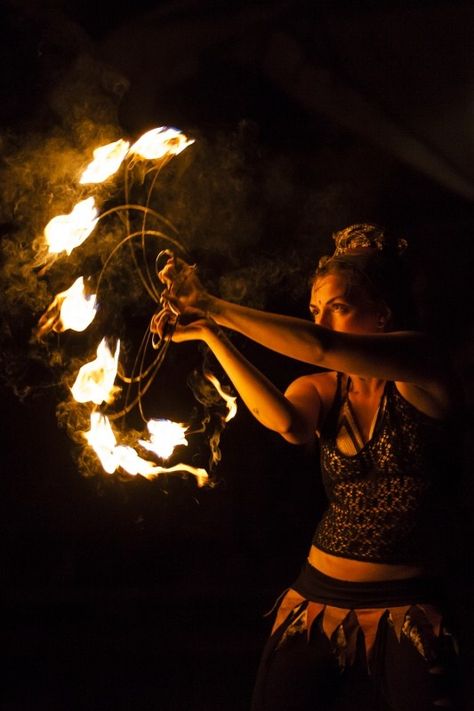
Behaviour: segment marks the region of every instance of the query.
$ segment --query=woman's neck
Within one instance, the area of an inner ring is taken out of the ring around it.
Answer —
[[[386,381],[376,378],[364,377],[348,374],[349,381],[348,388],[348,392],[352,393],[355,395],[361,394],[369,396],[379,393],[384,387]]]

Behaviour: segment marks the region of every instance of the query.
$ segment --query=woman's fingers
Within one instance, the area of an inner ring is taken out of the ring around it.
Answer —
[[[179,258],[174,257],[169,258],[162,270],[158,273],[158,277],[165,287],[165,291],[168,298],[174,296],[185,302],[194,301],[203,290],[202,286],[196,273],[196,267],[187,263]]]
[[[168,336],[170,336],[174,342],[182,342],[191,340],[202,339],[205,332],[210,326],[210,322],[204,318],[203,312],[197,309],[187,309],[184,318],[184,323],[179,319],[177,315],[167,307],[158,312],[153,315],[150,322],[150,331],[158,336],[158,340],[162,340]],[[170,331],[171,326],[175,327]]]
[[[169,259],[165,266],[158,273],[158,277],[163,284],[164,284],[166,289],[170,289],[172,285],[173,281],[176,277],[176,270],[175,263],[174,259]]]
[[[165,289],[161,294],[160,301],[164,309],[171,311],[174,315],[178,316],[181,311],[180,304],[177,298],[172,295],[168,289]]]
[[[188,273],[193,267],[180,258],[171,255],[163,267],[158,274],[158,277],[163,284],[168,288],[178,279],[184,274]]]
[[[198,340],[202,339],[204,333],[209,324],[205,319],[198,319],[185,324],[178,323],[173,332],[172,340],[177,343],[179,343],[194,340]]]
[[[164,308],[159,312],[153,315],[150,324],[150,329],[152,333],[157,333],[161,339],[165,336],[167,326],[172,324],[176,322],[176,315],[167,308]]]

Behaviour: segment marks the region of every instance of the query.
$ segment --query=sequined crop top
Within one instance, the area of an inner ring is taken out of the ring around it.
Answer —
[[[320,440],[322,478],[329,504],[315,532],[313,543],[326,553],[356,560],[395,564],[420,563],[426,560],[427,547],[434,544],[430,537],[433,527],[440,527],[440,521],[434,520],[436,507],[434,501],[439,494],[440,445],[443,441],[443,423],[424,415],[401,396],[393,382],[387,381],[371,438],[357,453],[350,456],[341,452],[336,443],[339,425],[339,413],[344,403],[342,375],[338,374],[336,396],[322,428]]]

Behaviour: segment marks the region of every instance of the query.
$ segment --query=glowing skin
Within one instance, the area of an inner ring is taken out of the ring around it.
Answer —
[[[316,324],[329,329],[342,332],[364,334],[380,332],[383,325],[386,320],[380,307],[369,300],[363,299],[362,295],[357,298],[346,296],[347,288],[344,278],[338,274],[331,274],[315,280],[311,292],[310,311]]]
[[[177,259],[171,259],[159,275],[166,288],[164,292],[165,308],[152,319],[151,330],[162,335],[167,320],[183,313],[195,319],[189,324],[178,323],[172,338],[177,342],[196,339],[204,341],[213,352],[251,412],[259,422],[278,433],[289,443],[300,444],[311,441],[319,430],[321,416],[330,409],[336,390],[338,372],[351,374],[350,403],[366,440],[386,381],[393,381],[402,396],[430,417],[444,417],[452,405],[451,374],[437,348],[421,333],[391,331],[388,327],[391,312],[384,304],[370,301],[359,288],[349,296],[346,281],[341,274],[329,274],[316,280],[312,290],[310,308],[315,323],[284,315],[268,313],[223,300],[208,294],[200,283],[196,270]],[[321,367],[325,370],[295,379],[283,394],[235,348],[218,326],[236,331],[273,350],[295,359]],[[402,578],[420,574],[416,566],[370,563],[332,556],[312,546],[309,556],[310,563],[326,574],[343,580],[368,581]]]
[[[442,350],[425,334],[412,331],[394,331],[386,327],[390,322],[390,310],[382,303],[376,303],[366,298],[361,290],[355,289],[348,299],[346,282],[341,275],[329,274],[317,280],[314,286],[311,304],[316,313],[316,324],[304,319],[261,311],[220,299],[207,293],[201,283],[195,269],[178,258],[170,258],[159,276],[166,288],[163,293],[165,308],[152,319],[152,331],[160,333],[166,320],[175,314],[182,313],[200,319],[186,326],[179,325],[172,340],[206,339],[216,325],[238,332],[274,351],[295,359],[324,368],[326,372],[296,379],[285,394],[308,425],[302,428],[300,416],[294,420],[294,410],[289,415],[292,423],[275,422],[271,412],[262,423],[278,431],[289,441],[300,443],[308,440],[318,423],[321,403],[331,402],[334,394],[335,372],[350,373],[354,390],[369,389],[372,397],[383,381],[394,381],[401,395],[419,410],[434,418],[443,418],[450,412],[454,402],[452,373]],[[249,389],[249,402],[259,398],[261,379],[258,387]],[[212,350],[221,336],[216,330],[212,335]],[[231,363],[226,359],[225,370]]]

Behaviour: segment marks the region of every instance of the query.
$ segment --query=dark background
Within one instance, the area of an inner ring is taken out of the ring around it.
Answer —
[[[196,183],[183,183],[188,207],[188,246],[215,290],[232,294],[243,279],[245,302],[305,316],[305,283],[318,255],[330,249],[330,232],[358,220],[380,221],[407,236],[418,271],[418,287],[425,325],[447,344],[465,388],[468,420],[472,398],[471,360],[472,308],[472,110],[474,94],[471,45],[473,14],[469,2],[380,3],[188,2],[136,2],[116,11],[78,2],[4,2],[2,33],[1,105],[2,141],[9,151],[3,172],[12,181],[12,143],[21,155],[25,147],[80,124],[91,146],[107,124],[135,136],[154,125],[175,125],[198,137],[204,147],[193,165],[208,160]],[[317,452],[289,446],[253,421],[243,406],[223,434],[216,488],[198,490],[191,479],[171,478],[153,482],[81,477],[76,464],[76,446],[56,424],[57,391],[36,387],[35,373],[25,365],[3,374],[1,484],[5,637],[2,648],[6,691],[2,707],[11,711],[35,709],[247,709],[259,653],[270,624],[262,615],[298,572],[324,501],[318,478]],[[470,447],[453,452],[453,468],[446,481],[460,484],[462,503],[452,547],[454,616],[465,651],[465,668],[472,666],[471,559],[469,552],[473,499]],[[188,365],[201,357],[194,346],[172,354],[160,382],[163,402],[169,405],[176,390],[181,398]],[[247,355],[281,387],[306,369],[236,338]],[[11,237],[14,211],[5,199],[1,233]],[[16,350],[5,342],[7,357],[29,347],[17,334]]]

